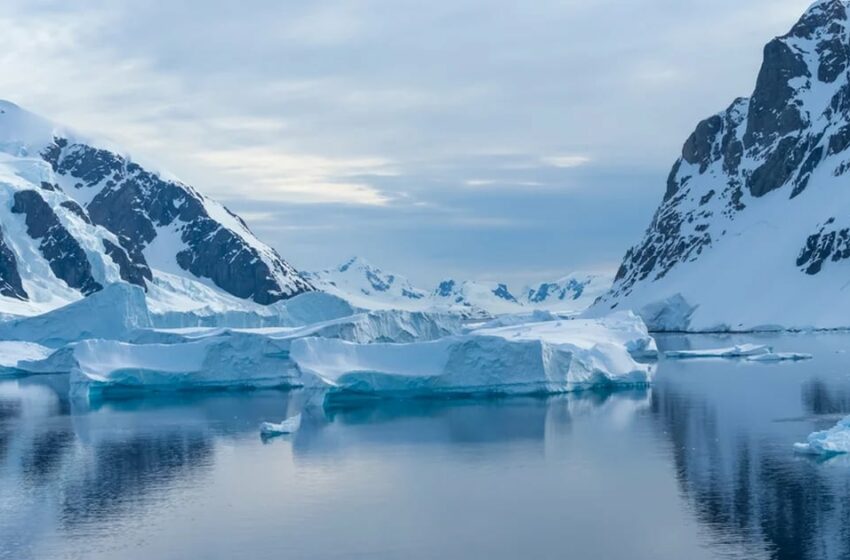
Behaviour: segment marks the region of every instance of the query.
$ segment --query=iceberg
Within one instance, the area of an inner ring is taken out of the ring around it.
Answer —
[[[104,396],[142,391],[175,391],[193,389],[229,389],[271,387],[297,387],[303,384],[300,373],[290,358],[290,348],[293,342],[302,338],[342,339],[364,344],[392,341],[428,340],[459,333],[462,328],[459,318],[421,313],[379,311],[361,314],[298,328],[241,329],[182,329],[175,331],[143,331],[138,337],[146,342],[140,343],[100,339],[79,342],[58,350],[45,359],[26,363],[24,367],[33,373],[52,372],[60,368],[71,372],[72,391],[75,395]]]
[[[291,434],[295,432],[300,428],[301,422],[301,414],[297,414],[297,415],[290,417],[279,423],[263,422],[260,426],[260,432],[263,437],[274,437],[274,436]]]
[[[646,355],[654,345],[637,334],[647,332],[640,319],[630,313],[599,320],[568,320],[480,330],[427,342],[362,344],[319,338],[303,338],[293,341],[289,355],[305,376],[310,376],[333,393],[345,395],[368,395],[393,398],[398,397],[450,395],[478,395],[553,394],[600,388],[644,386],[651,381],[654,365],[637,363],[630,350]]]
[[[829,456],[850,453],[850,416],[843,418],[836,426],[827,430],[815,432],[809,435],[805,443],[797,443],[793,446],[798,453],[822,456]]]
[[[489,323],[471,331],[473,334],[498,336],[515,340],[522,339],[535,339],[542,338],[551,343],[570,343],[590,347],[602,341],[622,346],[637,360],[654,360],[659,356],[655,340],[649,333],[642,319],[631,311],[621,311],[598,318],[570,319],[536,321],[491,328],[487,325],[499,323]],[[537,319],[542,315],[536,314],[531,317]]]
[[[299,375],[288,359],[287,342],[251,333],[231,333],[226,335],[206,338],[180,344],[160,344],[138,345],[112,340],[86,340],[73,345],[73,358],[76,363],[70,374],[71,394],[76,397],[108,396],[140,391],[177,391],[191,389],[290,387],[300,386]]]
[[[666,357],[672,359],[716,358],[723,358],[727,359],[736,358],[745,358],[752,359],[759,356],[774,355],[771,347],[764,345],[750,344],[748,343],[726,348],[695,350],[678,350],[665,352]]]

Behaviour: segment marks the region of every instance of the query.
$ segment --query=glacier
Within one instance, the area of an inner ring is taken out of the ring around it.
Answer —
[[[471,331],[466,334],[429,341],[400,344],[364,344],[318,338],[302,338],[293,342],[289,354],[303,374],[315,377],[334,397],[364,396],[398,398],[428,396],[545,394],[569,392],[608,387],[635,387],[650,383],[655,365],[636,362],[629,349],[642,356],[651,354],[654,343],[639,318],[630,314],[623,314],[611,320],[579,320],[537,323]]]
[[[805,443],[798,443],[793,446],[798,453],[830,457],[831,456],[850,453],[850,416],[843,418],[836,426],[827,430],[815,432],[809,435]]]

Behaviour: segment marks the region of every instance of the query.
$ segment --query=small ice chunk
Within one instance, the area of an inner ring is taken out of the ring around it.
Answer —
[[[813,358],[812,354],[791,352],[783,353],[774,353],[770,353],[753,356],[747,358],[747,361],[764,362],[795,361],[808,360]]]
[[[694,350],[678,350],[665,352],[666,357],[672,359],[715,358],[737,358],[758,356],[772,354],[772,348],[768,346],[746,343],[726,348]]]
[[[806,443],[797,443],[793,446],[798,453],[822,456],[829,456],[850,453],[850,416],[843,418],[836,426],[827,430],[815,432],[808,436]]]
[[[295,432],[300,428],[301,422],[301,414],[296,415],[288,418],[279,423],[263,422],[260,426],[260,432],[262,436],[271,437],[281,435],[291,434]]]

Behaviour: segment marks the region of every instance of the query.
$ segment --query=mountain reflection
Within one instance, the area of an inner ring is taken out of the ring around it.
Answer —
[[[651,408],[669,442],[676,473],[684,497],[697,518],[709,531],[716,547],[731,546],[746,549],[749,557],[783,560],[850,558],[850,465],[840,461],[823,463],[794,454],[791,446],[813,427],[834,423],[834,418],[826,420],[809,416],[844,414],[850,412],[850,385],[817,378],[802,383],[792,376],[780,376],[779,372],[805,373],[817,364],[797,364],[794,370],[766,370],[774,376],[772,385],[746,381],[741,364],[687,365],[667,363],[676,373],[661,378],[653,390]],[[800,407],[800,417],[789,417],[772,408],[772,403],[794,398],[795,393]],[[730,375],[719,380],[717,373],[725,368]],[[696,373],[693,377],[680,375],[683,371]],[[724,392],[736,395],[719,397]]]

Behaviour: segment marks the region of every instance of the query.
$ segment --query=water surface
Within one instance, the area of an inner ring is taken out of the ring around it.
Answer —
[[[662,337],[664,348],[715,347],[743,341],[773,343],[777,350],[811,352],[814,361],[762,365],[737,361],[662,361],[652,390],[533,399],[385,403],[327,409],[305,392],[221,393],[113,401],[88,406],[66,400],[67,377],[59,375],[0,381],[0,559],[356,558],[627,558],[631,559],[776,558],[850,558],[850,458],[820,462],[793,454],[792,444],[850,414],[850,336],[842,334],[714,337]],[[261,441],[257,425],[304,410],[302,430],[290,437]]]

